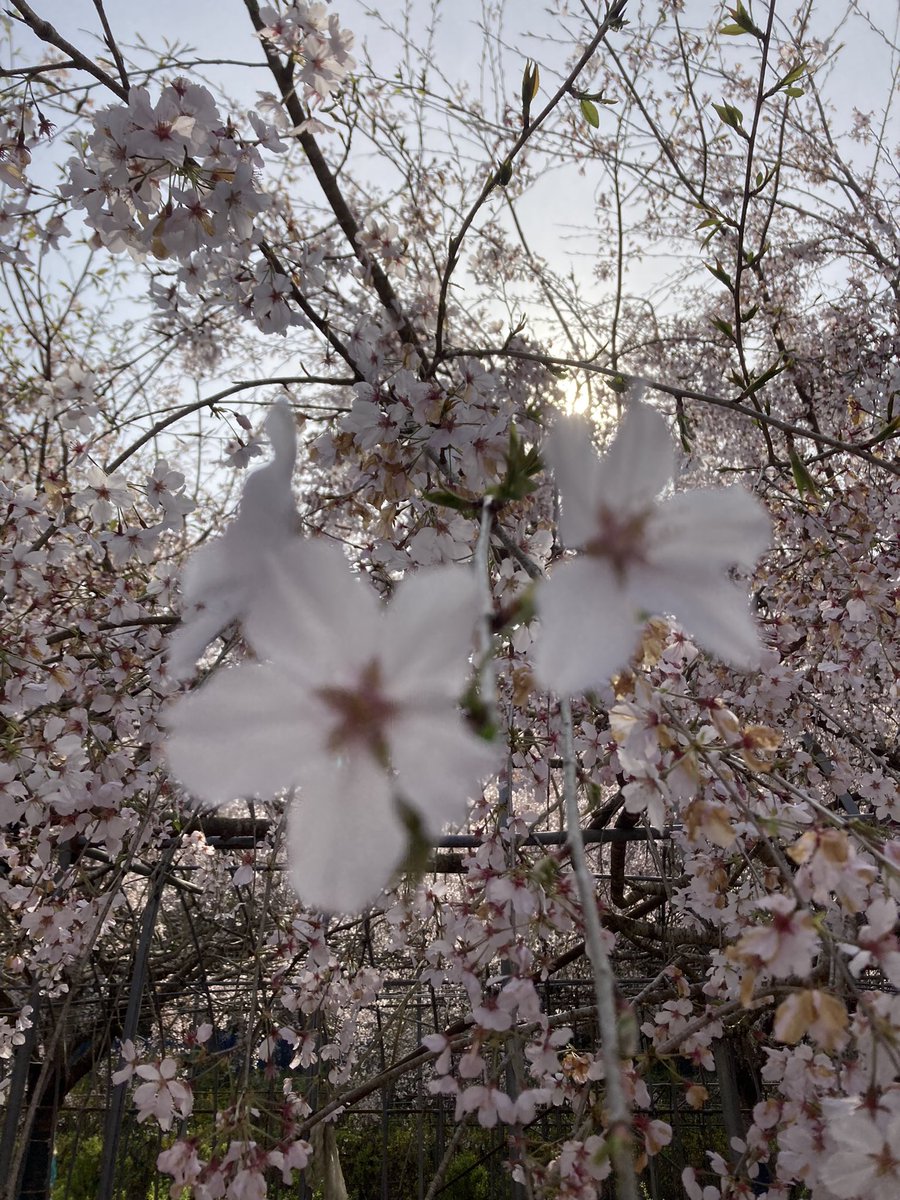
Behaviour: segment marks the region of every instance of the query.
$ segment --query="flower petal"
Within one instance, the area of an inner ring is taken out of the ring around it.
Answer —
[[[448,705],[430,712],[412,712],[397,719],[392,728],[391,753],[393,766],[397,773],[397,786],[402,798],[421,816],[429,833],[437,834],[446,823],[462,821],[466,810],[466,800],[480,793],[482,781],[496,771],[500,764],[500,749],[477,737],[466,728],[457,712]]]
[[[298,531],[298,518],[290,484],[296,456],[296,438],[294,418],[285,402],[274,405],[265,424],[273,449],[273,460],[265,467],[250,474],[245,483],[238,514],[221,538],[197,549],[183,572],[182,588],[186,609],[184,621],[169,643],[168,670],[176,680],[188,677],[199,655],[217,632],[244,614],[255,592],[265,587],[267,553],[293,541]]]
[[[677,569],[639,568],[633,572],[629,582],[629,591],[647,612],[673,615],[687,632],[706,649],[730,664],[747,669],[759,666],[763,650],[758,629],[749,609],[746,589],[728,579],[720,570],[704,571],[687,562]]]
[[[301,719],[303,698],[285,678],[268,665],[253,664],[225,671],[208,680],[201,689],[180,698],[168,711],[165,722],[169,730],[166,751],[172,773],[197,797],[217,804],[253,793],[268,797],[298,780],[312,731],[308,721]]]
[[[626,514],[647,508],[672,480],[674,467],[674,446],[666,421],[660,414],[646,404],[632,401],[627,409],[614,439],[600,462],[602,472],[599,501],[613,510],[619,510]]]
[[[272,406],[266,419],[265,428],[273,449],[273,458],[270,464],[247,475],[237,519],[232,529],[239,526],[242,536],[248,541],[261,538],[269,545],[276,544],[285,536],[297,533],[299,523],[291,488],[291,481],[296,458],[296,426],[289,406],[283,401]]]
[[[552,467],[562,499],[562,509],[560,519],[560,533],[566,545],[575,548],[589,541],[596,529],[601,487],[601,465],[592,440],[592,429],[588,421],[581,417],[559,418],[545,441],[544,453],[547,463]]]
[[[654,565],[723,570],[734,563],[751,569],[771,541],[771,522],[762,504],[752,495],[739,486],[719,489],[700,489],[676,494],[662,502],[653,517],[651,557]]]
[[[584,558],[560,564],[538,590],[537,603],[541,624],[534,660],[536,677],[540,685],[561,695],[570,695],[605,684],[613,674],[625,666],[636,648],[639,628],[631,599],[618,584],[610,568],[601,560]]]
[[[380,657],[393,699],[402,700],[408,693],[420,698],[431,695],[455,699],[462,690],[469,672],[469,660],[479,608],[479,589],[474,571],[463,567],[439,567],[420,570],[403,580],[389,606]]]
[[[876,1163],[862,1147],[858,1150],[843,1150],[833,1155],[828,1159],[820,1173],[820,1179],[837,1198],[855,1198],[863,1195],[876,1177]]]
[[[377,898],[402,858],[406,845],[406,836],[392,801],[392,784],[385,772],[366,754],[360,752],[335,762],[318,759],[291,807],[288,822],[288,866],[291,882],[301,900],[311,908],[329,912],[360,912]]]
[[[299,541],[267,561],[268,585],[253,595],[245,624],[248,640],[259,655],[284,664],[297,678],[338,685],[350,681],[334,678],[334,670],[343,663],[351,674],[373,657],[382,638],[383,609],[371,584],[353,573],[338,543],[321,540]]]

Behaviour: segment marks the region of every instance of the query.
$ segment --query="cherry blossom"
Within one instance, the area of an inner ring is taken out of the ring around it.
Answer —
[[[542,628],[534,662],[541,685],[566,695],[602,684],[633,655],[644,616],[656,612],[673,614],[710,650],[736,666],[751,667],[760,663],[761,645],[742,590],[726,576],[731,565],[751,568],[769,540],[769,524],[759,504],[740,488],[693,490],[657,501],[658,494],[672,482],[674,455],[665,420],[647,405],[633,400],[606,455],[599,460],[592,449],[589,425],[576,419],[561,420],[548,438],[547,452],[562,498],[561,532],[566,544],[582,551],[574,561],[560,563],[540,590],[538,602]]]
[[[245,628],[249,642],[265,662],[224,672],[171,709],[168,754],[173,771],[198,798],[218,803],[252,793],[267,796],[296,784],[301,790],[292,804],[287,840],[291,879],[304,902],[326,910],[358,910],[374,899],[404,854],[410,820],[431,837],[464,814],[464,802],[495,763],[494,751],[465,728],[454,707],[468,671],[468,652],[478,611],[478,588],[472,571],[460,568],[426,570],[401,583],[389,608],[382,607],[367,582],[353,577],[339,547],[315,541],[287,548],[266,563],[267,587],[251,599]]]
[[[153,1117],[161,1129],[169,1131],[176,1116],[184,1119],[190,1115],[193,1105],[193,1095],[190,1086],[177,1079],[178,1064],[169,1056],[156,1063],[139,1064],[134,1072],[145,1081],[134,1090],[134,1102],[138,1112],[137,1119],[139,1123]]]
[[[829,1123],[829,1131],[838,1149],[824,1163],[819,1177],[832,1193],[843,1200],[894,1200],[900,1188],[900,1116],[895,1116],[882,1130],[864,1109],[848,1114],[841,1113],[839,1118]]]
[[[289,55],[299,66],[299,78],[305,86],[307,95],[321,100],[326,98],[339,87],[347,74],[355,64],[349,52],[355,38],[349,30],[340,28],[338,16],[321,3],[307,3],[303,0],[292,0],[287,6],[279,11],[269,6],[260,8],[260,18],[265,24],[259,36]]]

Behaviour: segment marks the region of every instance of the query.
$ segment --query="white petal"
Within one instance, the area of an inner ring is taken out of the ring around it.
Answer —
[[[458,713],[449,705],[437,711],[412,713],[398,718],[393,724],[391,734],[391,762],[398,775],[397,787],[404,800],[420,814],[430,834],[437,834],[446,823],[462,821],[466,810],[466,800],[480,794],[482,781],[498,769],[501,761],[500,749],[479,738],[467,729]]]
[[[771,522],[762,504],[740,486],[720,489],[701,489],[680,493],[665,500],[654,515],[651,528],[652,545],[650,553],[654,565],[711,568],[739,564],[751,569],[771,541]]]
[[[864,1195],[875,1178],[875,1162],[866,1156],[864,1151],[846,1150],[834,1154],[826,1163],[820,1174],[821,1180],[836,1197],[847,1198],[855,1198]]]
[[[214,603],[187,617],[168,638],[167,649],[168,674],[176,681],[185,680],[193,674],[197,660],[216,635],[237,618],[243,608],[234,592],[222,592]]]
[[[310,726],[299,706],[304,699],[269,665],[248,665],[219,673],[196,691],[179,699],[168,711],[166,752],[172,772],[198,798],[216,803],[254,794],[269,796],[299,779],[309,748]]]
[[[265,432],[272,446],[274,462],[279,466],[282,475],[290,479],[296,460],[297,447],[296,438],[296,423],[289,404],[282,399],[272,405],[265,421]]]
[[[387,776],[367,754],[354,754],[339,763],[319,760],[291,807],[288,823],[288,866],[291,882],[301,900],[310,908],[330,912],[358,912],[374,901],[387,883],[406,850],[406,836],[392,803],[392,786]]]
[[[547,463],[552,467],[561,496],[560,532],[565,544],[574,548],[585,544],[596,531],[598,509],[600,502],[600,461],[592,442],[592,428],[583,417],[559,418],[546,440],[543,451]]]
[[[226,535],[197,549],[190,558],[183,573],[182,582],[185,610],[181,624],[168,639],[168,672],[177,681],[191,676],[196,662],[209,642],[222,630],[242,615],[253,587],[253,579],[259,576],[258,565],[247,561],[247,554]],[[201,606],[192,611],[194,605]]]
[[[296,426],[288,405],[282,402],[273,406],[266,419],[265,428],[273,449],[273,459],[269,464],[249,474],[246,480],[237,519],[233,528],[240,528],[241,534],[249,539],[260,539],[270,548],[288,535],[297,533],[299,524],[291,488],[291,481],[296,458]]]
[[[566,696],[605,684],[611,676],[626,665],[637,645],[638,626],[632,602],[620,587],[604,561],[585,558],[560,564],[538,590],[537,603],[541,624],[534,660],[536,676],[540,686]]]
[[[339,545],[322,539],[296,542],[267,562],[268,573],[267,586],[256,591],[249,605],[245,626],[248,639],[257,653],[274,661],[284,661],[303,678],[339,685],[350,681],[334,676],[342,664],[353,677],[376,653],[382,636],[383,608],[369,583],[352,572]]]
[[[189,558],[181,577],[181,589],[186,605],[205,603],[216,599],[222,587],[229,584],[238,573],[229,555],[227,536],[223,536],[198,547]]]
[[[287,404],[279,403],[272,407],[266,423],[274,454],[273,461],[247,477],[237,517],[221,537],[197,549],[189,560],[182,577],[182,588],[186,607],[202,605],[201,612],[186,612],[183,624],[169,644],[169,670],[175,679],[185,678],[209,641],[223,628],[243,615],[252,596],[266,586],[267,554],[293,542],[298,532],[298,519],[291,489],[291,479],[296,456],[296,437],[294,421]]]
[[[614,439],[601,461],[601,493],[599,499],[612,509],[627,513],[648,508],[659,494],[672,480],[674,465],[674,445],[665,419],[655,410],[640,402],[632,402],[627,409]]]
[[[419,570],[403,580],[389,606],[379,658],[383,666],[386,684],[392,698],[403,699],[406,695],[458,697],[468,676],[474,629],[479,613],[479,590],[474,571],[461,567],[439,567]]]
[[[757,626],[750,612],[746,591],[719,572],[705,572],[688,564],[681,570],[655,570],[651,567],[633,570],[629,580],[629,591],[647,612],[673,615],[689,635],[706,649],[730,664],[747,669],[759,666],[763,650]]]

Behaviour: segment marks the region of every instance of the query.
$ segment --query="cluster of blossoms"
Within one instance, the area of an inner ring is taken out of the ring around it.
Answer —
[[[464,727],[454,708],[469,672],[469,654],[482,600],[475,571],[451,567],[422,570],[398,585],[388,610],[364,581],[353,577],[338,545],[298,540],[291,477],[296,451],[292,418],[286,405],[275,408],[268,422],[275,460],[248,480],[238,518],[223,538],[202,551],[186,578],[186,596],[195,607],[173,644],[172,667],[179,676],[218,630],[240,616],[245,637],[261,663],[226,671],[177,704],[170,715],[169,758],[175,773],[198,798],[220,804],[253,792],[265,796],[300,785],[288,823],[289,864],[294,885],[305,902],[321,909],[356,911],[374,899],[416,836],[436,837],[444,823],[462,820],[464,801],[496,764],[493,751]],[[769,525],[755,501],[740,489],[681,494],[657,505],[655,497],[672,478],[672,448],[664,418],[635,400],[605,460],[598,460],[583,430],[561,423],[550,436],[550,453],[562,495],[565,537],[584,549],[581,559],[559,566],[537,594],[542,627],[536,663],[539,682],[564,694],[601,684],[632,657],[645,608],[677,612],[698,629],[708,645],[746,666],[759,657],[759,641],[738,587],[726,579],[726,567],[737,559],[750,566],[764,545]]]
[[[69,181],[61,191],[72,206],[84,210],[84,222],[94,231],[97,242],[115,252],[126,250],[138,259],[148,255],[190,262],[193,255],[241,246],[253,239],[255,218],[271,204],[268,195],[258,187],[256,176],[263,164],[259,146],[277,151],[285,149],[274,126],[252,113],[253,136],[241,137],[228,120],[224,120],[209,89],[179,77],[164,87],[154,101],[146,88],[132,87],[127,101],[99,111],[81,157],[69,160]]]
[[[297,66],[296,79],[303,84],[306,96],[321,101],[339,89],[355,63],[350,51],[355,37],[350,30],[341,28],[339,16],[322,3],[307,3],[303,0],[292,0],[284,7],[277,10],[269,6],[262,7],[259,14],[264,26],[259,36],[288,56]]]
[[[189,1186],[195,1196],[231,1200],[263,1200],[267,1194],[267,1176],[276,1171],[285,1185],[293,1183],[295,1171],[306,1169],[311,1153],[310,1143],[296,1136],[296,1124],[308,1111],[308,1106],[291,1092],[289,1085],[285,1088],[281,1112],[281,1137],[273,1144],[264,1146],[245,1136],[241,1112],[227,1111],[217,1113],[217,1125],[222,1130],[231,1130],[237,1135],[229,1141],[224,1153],[204,1158],[196,1142],[177,1139],[157,1156],[157,1169],[172,1177],[172,1195]],[[175,1121],[187,1121],[193,1109],[194,1095],[190,1084],[179,1077],[179,1063],[170,1056],[154,1061],[141,1061],[138,1050],[131,1041],[125,1041],[120,1048],[125,1065],[111,1077],[114,1085],[124,1084],[135,1078],[141,1081],[134,1089],[133,1098],[138,1124],[152,1119],[163,1133],[170,1131]],[[213,1026],[207,1023],[197,1028],[192,1039],[198,1048],[197,1062],[209,1061],[206,1046],[213,1034]]]

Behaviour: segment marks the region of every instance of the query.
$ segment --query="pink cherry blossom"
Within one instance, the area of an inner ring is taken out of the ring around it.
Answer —
[[[848,1116],[844,1114],[829,1124],[829,1131],[837,1146],[837,1150],[825,1163],[820,1172],[820,1178],[833,1195],[844,1200],[895,1200],[900,1191],[900,1117],[895,1116],[882,1130],[865,1110],[860,1109]]]
[[[161,1129],[169,1131],[176,1116],[183,1119],[189,1116],[193,1107],[193,1094],[190,1087],[176,1078],[178,1066],[175,1060],[166,1056],[158,1063],[142,1064],[136,1067],[136,1074],[145,1081],[134,1090],[134,1102],[138,1112],[137,1119],[139,1123],[154,1117]]]

